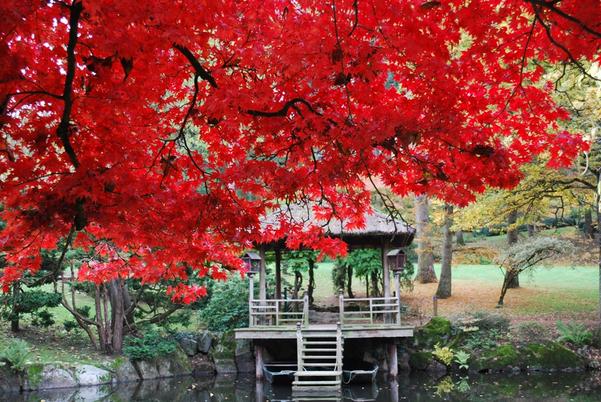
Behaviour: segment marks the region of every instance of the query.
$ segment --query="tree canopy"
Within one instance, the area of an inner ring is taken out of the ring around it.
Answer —
[[[343,243],[323,237],[322,229],[287,220],[285,212],[277,229],[260,226],[260,217],[278,204],[314,202],[316,215],[327,220],[336,215],[349,227],[360,227],[371,198],[364,182],[381,182],[398,195],[426,193],[456,205],[465,205],[488,186],[509,188],[520,180],[520,167],[537,155],[548,154],[554,166],[566,165],[583,146],[581,137],[560,129],[558,122],[569,116],[550,96],[554,83],[545,81],[539,60],[580,65],[580,60],[599,61],[601,11],[597,0],[473,0],[376,2],[364,0],[306,1],[256,1],[6,0],[0,6],[0,201],[7,226],[0,235],[0,246],[9,261],[1,279],[5,289],[25,272],[39,269],[41,250],[55,248],[60,239],[96,253],[81,269],[80,278],[96,282],[134,276],[145,284],[167,279],[181,282],[170,290],[174,298],[188,302],[206,293],[203,288],[186,283],[190,274],[224,277],[223,269],[243,269],[238,254],[256,240],[273,240],[286,234],[289,246],[318,248],[332,255],[345,251]]]

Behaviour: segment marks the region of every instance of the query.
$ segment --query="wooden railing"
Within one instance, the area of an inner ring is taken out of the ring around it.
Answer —
[[[397,297],[352,298],[344,298],[342,292],[339,297],[340,322],[343,324],[376,324],[380,323],[401,325],[401,315],[400,302]]]
[[[306,296],[302,299],[255,299],[249,300],[249,326],[293,326],[299,323],[308,324],[309,308],[308,297]]]

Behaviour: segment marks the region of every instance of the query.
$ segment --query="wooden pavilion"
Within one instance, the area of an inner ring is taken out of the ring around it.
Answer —
[[[331,323],[313,322],[309,309],[308,296],[298,299],[282,298],[281,285],[281,252],[285,250],[285,237],[269,243],[255,244],[258,253],[250,253],[246,256],[250,265],[255,267],[249,276],[249,327],[236,330],[236,339],[253,340],[255,348],[256,378],[263,378],[263,350],[271,341],[296,340],[298,370],[294,384],[298,389],[315,386],[329,386],[335,389],[340,388],[344,340],[365,339],[384,341],[387,345],[389,374],[397,375],[397,354],[396,341],[400,338],[413,336],[413,327],[401,323],[400,287],[399,276],[403,261],[399,258],[405,256],[401,250],[412,243],[416,230],[403,222],[393,220],[378,212],[365,213],[365,227],[361,229],[344,230],[344,222],[333,220],[326,223],[316,220],[310,208],[297,207],[273,212],[263,220],[264,227],[278,225],[282,215],[296,223],[301,222],[306,225],[319,224],[328,236],[341,239],[347,243],[350,249],[361,248],[380,248],[383,271],[383,297],[346,298],[340,291],[338,313],[333,315]],[[275,277],[276,287],[273,299],[267,299],[265,255],[267,251],[273,251],[275,256]],[[323,368],[330,366],[331,379],[323,380]],[[255,295],[254,275],[259,275],[258,299]],[[317,375],[312,370],[312,366],[320,366],[319,382],[313,380]],[[391,270],[396,271],[391,284]],[[311,344],[319,346],[312,351]],[[331,345],[329,350],[323,345]],[[320,342],[311,341],[312,337]]]

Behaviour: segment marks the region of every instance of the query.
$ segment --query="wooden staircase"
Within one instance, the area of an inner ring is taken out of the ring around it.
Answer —
[[[342,383],[343,338],[340,322],[336,325],[313,325],[302,328],[299,322],[297,326],[297,361],[298,367],[292,387],[294,393],[304,393],[340,391]]]

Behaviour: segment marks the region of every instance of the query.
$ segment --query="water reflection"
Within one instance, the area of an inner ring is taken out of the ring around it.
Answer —
[[[99,401],[167,401],[171,402],[188,401],[214,401],[218,402],[243,401],[247,402],[280,401],[373,401],[377,402],[420,401],[513,401],[521,400],[592,401],[601,400],[601,373],[556,373],[507,376],[484,375],[480,376],[448,376],[441,378],[434,378],[426,376],[403,376],[390,380],[384,377],[378,378],[378,384],[355,385],[350,387],[345,386],[340,394],[312,395],[313,399],[292,394],[290,386],[273,386],[267,383],[259,382],[248,376],[222,376],[204,379],[192,378],[181,378],[115,385],[35,392],[23,394],[0,395],[1,401]]]

